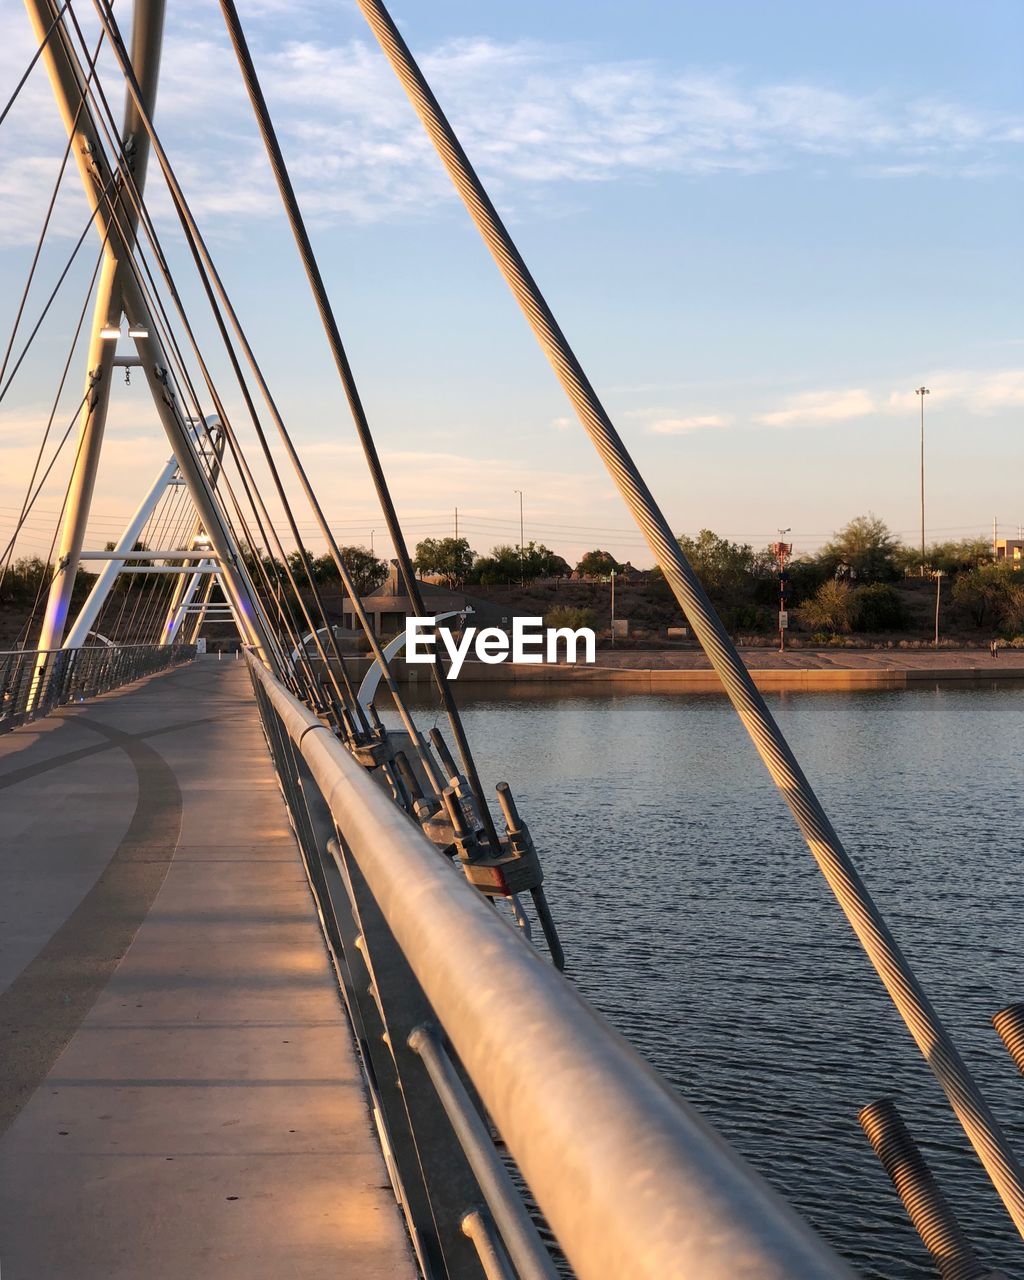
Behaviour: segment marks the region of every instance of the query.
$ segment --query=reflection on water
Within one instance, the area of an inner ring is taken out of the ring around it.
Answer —
[[[722,696],[456,687],[487,785],[508,778],[538,843],[574,982],[653,1064],[867,1277],[933,1277],[929,1262],[855,1120],[858,1107],[882,1095],[895,1098],[984,1261],[1018,1275],[1021,1245],[945,1101],[863,955],[740,724]],[[768,695],[772,707],[881,907],[1018,1151],[1024,1151],[1024,1086],[988,1021],[998,1007],[1024,997],[1019,941],[1023,906],[1020,850],[1024,690],[991,688]],[[413,697],[428,728],[434,707],[426,691]]]

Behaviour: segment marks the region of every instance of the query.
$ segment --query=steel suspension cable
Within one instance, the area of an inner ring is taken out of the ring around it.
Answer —
[[[60,439],[52,457],[38,484],[34,493],[28,503],[28,511],[32,508],[36,499],[44,486],[54,466],[78,419],[78,415],[94,392],[94,388],[90,386],[79,402],[67,426]],[[15,532],[5,549],[5,557],[12,551],[19,531],[24,523],[24,517],[19,522]],[[58,519],[62,518],[66,500],[61,508]]]
[[[906,960],[736,650],[704,590],[560,328],[384,4],[377,0],[356,1],[415,109],[452,180],[600,456],[628,506],[775,783],[788,804],[809,847],[841,907],[954,1110],[1020,1233],[1024,1234],[1024,1181],[1019,1163],[969,1071]]]
[[[173,380],[169,378],[167,354],[161,348],[158,340],[149,341],[148,334],[140,343],[147,379],[150,383],[162,421],[188,480],[196,489],[195,497],[218,550],[229,562],[224,569],[230,595],[240,610],[240,619],[247,636],[263,647],[268,661],[284,674],[283,659],[274,636],[265,633],[266,620],[262,615],[262,604],[242,562],[237,559],[237,548],[213,496],[208,480],[196,458],[187,420],[175,395]],[[135,228],[127,211],[128,227],[116,240],[115,259],[124,272],[123,295],[127,302],[128,317],[156,328],[138,284],[130,275],[138,270],[133,258]],[[85,138],[87,151],[96,152],[88,163],[78,162],[90,201],[97,213],[97,194],[93,188],[92,172],[96,170],[97,158],[105,161],[105,149],[94,121],[90,115],[78,133]],[[58,77],[81,84],[82,71],[67,30],[62,28]],[[117,221],[117,209],[108,212],[106,202],[100,215],[106,228],[112,229]],[[70,89],[63,87],[57,92],[62,101],[70,96]],[[249,602],[256,612],[250,615]]]
[[[409,734],[432,786],[439,794],[444,785],[428,748],[413,719],[344,560],[339,547],[242,326],[239,320],[146,108],[115,22],[108,6],[93,0],[119,62],[133,100],[149,136],[152,149],[162,170],[225,343],[230,344],[217,304],[218,300],[231,325],[253,374],[316,521],[316,527],[325,541],[342,583],[384,678],[404,727]]]
[[[65,511],[69,500],[75,472],[84,443],[83,439],[80,435],[76,449],[61,505],[57,515],[51,540],[44,567],[29,616],[19,634],[19,639],[26,643],[34,625],[44,586],[48,584],[47,571],[54,568],[53,557]],[[90,386],[76,410],[46,473],[40,483],[40,489],[44,483],[73,427],[83,406],[95,389]]]
[[[0,388],[0,403],[4,399],[64,282],[92,225],[101,206],[98,203],[84,227],[49,296],[5,383]],[[116,178],[116,174],[111,174],[101,191],[101,200],[106,197]]]
[[[186,526],[192,522],[193,507],[183,486],[179,491],[179,499],[173,512],[169,512],[165,521],[165,529],[157,532],[157,545],[162,549],[178,549]],[[140,634],[147,635],[163,609],[170,593],[175,587],[179,574],[152,574],[157,587],[151,594],[151,599],[140,624]]]
[[[305,548],[285,492],[232,348],[228,345],[229,353],[295,540],[314,602],[343,678],[344,690],[338,686],[337,677],[319,638],[319,628],[310,615],[268,511],[232,429],[228,416],[211,377],[176,288],[145,202],[136,188],[128,164],[122,163],[125,174],[125,189],[134,203],[140,222],[154,250],[160,271],[165,280],[222,423],[245,489],[258,522],[260,517],[253,494],[262,509],[264,521],[273,534],[280,560],[271,559],[276,569],[279,562],[289,580],[293,595],[303,613],[328,680],[332,683],[342,704],[347,706],[365,730],[368,724],[351,684],[345,660],[338,647],[313,575],[308,552]],[[148,278],[150,295],[160,313],[165,329],[164,344],[177,360],[181,377],[187,384],[196,404],[198,417],[202,420],[202,412],[193,386],[143,250],[136,239],[136,250]],[[122,158],[126,159],[101,82],[97,79],[96,92],[90,94],[101,107],[101,122],[109,144]],[[110,16],[111,27],[104,26],[127,66],[131,65],[116,26]],[[293,650],[299,652],[299,660],[308,667],[308,655],[300,638],[296,635]],[[68,13],[84,48],[84,37],[72,6]],[[251,546],[254,559],[264,569],[255,547]]]
[[[103,258],[104,249],[101,248],[85,297],[51,409],[16,522],[14,533],[4,552],[0,554],[0,589],[2,589],[18,537],[39,494],[38,489],[33,497],[32,490],[52,427],[88,309],[93,290]],[[58,453],[74,424],[74,417],[58,449]],[[76,415],[86,401],[84,396]]]
[[[118,201],[117,203],[108,197],[106,201],[111,221],[117,226],[125,243],[130,245],[134,240],[134,236],[126,233],[124,224],[118,212],[118,202],[123,204],[124,198],[124,187],[118,194]],[[145,299],[147,291],[145,282],[142,278],[139,267],[130,253],[126,259],[126,264],[134,275],[137,284]],[[177,344],[173,342],[173,334],[170,330],[169,321],[165,327],[166,331],[165,344],[173,359]],[[120,175],[122,179],[128,178],[128,185],[134,189],[134,181],[131,175],[130,167],[126,162]],[[143,260],[146,272],[153,287],[151,296],[159,304],[159,297],[152,279],[152,274],[147,263]],[[87,87],[87,93],[95,102],[96,94],[92,87]],[[69,13],[77,28],[73,9],[69,8]],[[124,151],[117,142],[119,153],[124,158]],[[200,421],[202,421],[201,409],[198,409]],[[166,322],[166,312],[162,317]],[[115,135],[116,137],[116,125],[114,125]],[[179,362],[180,364],[180,352],[178,352]],[[154,316],[155,324],[158,318]],[[157,253],[161,254],[158,246]],[[158,330],[161,324],[157,323]],[[84,37],[82,37],[83,44],[84,48]]]
[[[148,579],[141,575],[125,574],[126,581],[133,584],[130,591],[132,608],[124,628],[124,644],[133,642],[137,617],[145,602],[148,594],[155,584],[155,579]],[[158,539],[165,510],[170,502],[172,490],[165,489],[137,541],[141,544],[138,549],[143,550],[152,547]]]
[[[41,42],[29,62],[28,66],[18,82],[8,101],[0,114],[0,125],[2,125],[46,47],[70,0],[65,0],[56,12]]]
[[[384,471],[326,289],[305,225],[233,0],[220,0],[221,8],[278,187],[362,447],[397,560],[405,590],[416,616],[424,616],[426,611]],[[436,661],[430,665],[452,729],[470,788],[474,792],[491,846],[498,849],[497,834],[464,728],[442,664]]]
[[[45,239],[70,157],[73,134],[69,133],[57,175],[46,210],[23,290],[18,305],[12,327],[0,365],[0,384],[2,384],[39,261]],[[101,31],[94,52],[87,60],[88,71],[87,82],[92,79],[105,33]],[[75,128],[85,100],[84,95],[80,99],[73,121]],[[65,0],[61,13],[70,1]],[[58,19],[50,27],[51,32]]]

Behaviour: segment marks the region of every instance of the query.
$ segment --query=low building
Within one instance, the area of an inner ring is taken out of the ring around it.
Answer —
[[[1011,561],[1015,569],[1020,569],[1024,563],[1024,539],[1019,538],[1015,539],[996,539],[995,544],[995,561]]]
[[[361,605],[370,618],[375,634],[385,640],[392,638],[404,630],[406,618],[414,613],[410,600],[401,587],[397,563],[392,560],[388,580],[372,593],[361,598]],[[479,600],[460,591],[454,591],[418,578],[419,589],[428,613],[433,616],[445,613],[469,610],[473,615],[473,624],[479,626],[507,626],[514,611]],[[346,598],[342,608],[343,626],[357,631],[360,626],[351,602]]]

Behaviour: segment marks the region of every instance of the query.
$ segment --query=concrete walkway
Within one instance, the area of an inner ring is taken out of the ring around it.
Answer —
[[[206,658],[0,737],[0,1271],[4,1280],[252,1280],[317,1277],[402,1280],[416,1273],[378,1147],[349,1030],[242,663]]]

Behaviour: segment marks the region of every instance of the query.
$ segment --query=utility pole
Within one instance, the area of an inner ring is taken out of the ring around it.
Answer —
[[[920,497],[921,519],[921,574],[923,577],[925,570],[925,450],[924,399],[931,391],[923,385],[915,390],[915,394],[920,397]]]
[[[519,489],[515,489],[513,492],[519,495],[520,519],[520,542],[519,546],[521,573],[521,585],[525,585],[524,544],[524,526],[523,503],[523,492]]]
[[[792,552],[792,544],[786,543],[783,539],[792,530],[788,528],[779,528],[780,539],[772,544],[770,548],[775,556],[778,565],[779,579],[779,638],[780,642],[779,651],[784,653],[785,647],[785,631],[788,626],[788,615],[787,604],[789,587],[786,571],[786,563]]]
[[[458,509],[459,508],[455,507],[454,512],[454,536],[457,541],[459,536],[458,523]]]
[[[375,554],[374,553],[374,540],[375,530],[371,528],[370,533],[370,547],[371,555]]]
[[[995,558],[997,551],[997,542],[998,538],[997,531],[997,517],[993,515],[992,538],[992,547],[993,557]]]
[[[613,566],[610,576],[611,590],[611,604],[610,608],[611,620],[610,626],[611,634],[611,646],[615,648],[615,590],[616,570]]]

